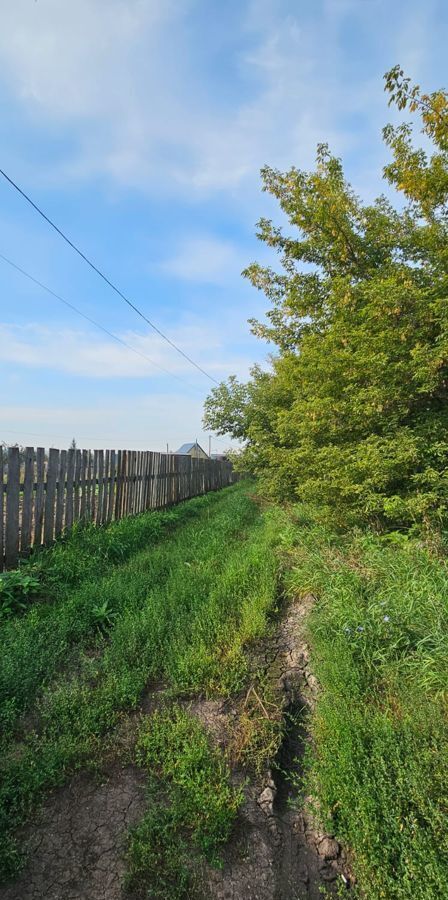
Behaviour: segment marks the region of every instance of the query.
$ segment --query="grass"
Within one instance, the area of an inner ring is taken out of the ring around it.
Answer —
[[[149,788],[148,812],[132,833],[128,854],[128,885],[132,888],[144,889],[147,897],[168,900],[186,900],[195,896],[196,874],[201,859],[217,862],[220,847],[228,840],[235,817],[242,799],[241,791],[230,786],[230,770],[221,750],[212,746],[203,726],[178,706],[157,713],[143,723],[137,743],[137,758],[148,774]],[[192,853],[195,863],[192,867]]]
[[[311,788],[336,835],[352,850],[360,896],[369,900],[441,900],[448,897],[448,721],[447,717],[448,651],[448,572],[445,560],[437,557],[416,538],[394,535],[385,538],[371,533],[352,532],[342,536],[318,525],[312,516],[299,511],[296,515],[294,565],[288,579],[291,593],[311,591],[318,598],[308,624],[314,668],[322,687],[313,724],[314,750],[308,761]]]
[[[183,566],[194,565],[195,547],[202,542],[209,516],[215,512],[220,523],[227,492],[194,499],[169,511],[148,513],[141,516],[122,520],[103,530],[91,527],[74,529],[65,541],[37,557],[27,569],[39,580],[46,602],[34,603],[24,615],[18,615],[2,625],[2,653],[0,659],[0,731],[4,739],[9,739],[19,717],[32,706],[39,691],[52,680],[61,666],[78,668],[85,652],[102,644],[102,635],[124,611],[126,607],[144,604],[151,588],[167,580],[178,553],[184,554]],[[235,521],[237,529],[254,517],[251,503],[235,499]],[[223,532],[233,531],[230,519]],[[229,496],[240,497],[241,493],[229,491]]]
[[[97,567],[90,560],[95,553],[95,534],[78,533],[39,562],[43,578],[52,586],[52,602],[34,605],[24,616],[13,619],[6,628],[5,650],[0,661],[1,713],[5,727],[1,765],[0,812],[0,871],[3,879],[15,873],[20,863],[20,852],[13,835],[16,827],[28,819],[37,801],[49,787],[63,782],[72,771],[100,759],[107,741],[130,710],[138,708],[142,693],[150,681],[163,679],[173,692],[198,691],[209,693],[239,689],[245,678],[244,646],[265,630],[277,596],[278,562],[275,554],[283,513],[275,510],[266,515],[253,501],[243,483],[232,488],[184,504],[172,518],[153,521],[154,512],[113,525],[107,538],[98,531],[101,548]],[[119,526],[121,544],[127,545],[120,561],[104,563],[104,547],[116,547],[113,531]],[[86,577],[78,556],[86,555]],[[69,587],[65,582],[65,562],[69,571]],[[33,707],[33,720],[22,715]],[[128,542],[126,527],[128,521],[131,534]],[[100,613],[106,603],[107,617]]]

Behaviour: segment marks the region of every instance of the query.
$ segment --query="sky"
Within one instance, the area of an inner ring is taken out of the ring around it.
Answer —
[[[240,276],[250,261],[272,262],[254,234],[260,216],[282,220],[271,197],[261,191],[260,169],[265,163],[280,169],[313,167],[317,143],[324,141],[343,159],[346,175],[367,202],[382,192],[381,171],[388,155],[381,141],[382,126],[395,118],[383,90],[383,74],[397,63],[428,91],[447,86],[448,3],[441,0],[181,0],[0,0],[0,165],[158,328],[218,382],[232,374],[245,379],[253,362],[265,365],[272,348],[251,335],[247,319],[264,317],[268,300]],[[202,430],[202,403],[214,384],[150,328],[78,257],[5,180],[0,178],[0,253],[135,350],[118,342],[0,260],[0,442],[66,447],[73,436],[82,447],[170,450],[196,438],[208,450],[208,434]],[[231,441],[212,438],[213,451],[224,451]]]

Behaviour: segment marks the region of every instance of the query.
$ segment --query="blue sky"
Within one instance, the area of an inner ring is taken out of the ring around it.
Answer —
[[[267,301],[239,276],[242,268],[254,259],[268,259],[253,235],[258,217],[278,215],[271,199],[260,191],[259,169],[262,165],[312,167],[317,143],[325,140],[343,160],[348,177],[364,198],[371,199],[381,191],[380,172],[386,158],[380,128],[392,118],[382,86],[383,73],[397,62],[428,90],[447,85],[448,6],[443,0],[237,0],[75,0],[0,0],[0,164],[142,310],[218,381],[232,373],[245,377],[253,361],[265,361],[270,348],[250,335],[247,318],[263,316]],[[177,377],[172,378],[113,341],[0,261],[0,360],[1,366],[0,441],[65,447],[73,435],[82,446],[172,449],[189,440],[207,441],[201,426],[203,400],[212,385],[126,307],[3,180],[0,184],[0,252]]]

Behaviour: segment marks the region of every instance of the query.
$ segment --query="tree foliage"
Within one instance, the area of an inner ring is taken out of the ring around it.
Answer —
[[[252,332],[277,346],[270,373],[254,367],[250,381],[241,385],[234,376],[211,392],[205,404],[205,427],[246,440],[243,465],[263,478],[266,487],[275,497],[311,499],[327,507],[345,521],[366,520],[396,525],[444,520],[448,496],[447,452],[448,448],[448,95],[443,91],[422,95],[397,66],[384,77],[391,103],[418,116],[428,150],[414,146],[414,130],[411,124],[388,125],[382,134],[392,156],[383,173],[386,182],[402,196],[397,208],[384,196],[365,206],[345,180],[341,161],[333,156],[326,145],[319,145],[315,172],[306,172],[293,168],[286,174],[266,166],[262,171],[263,188],[277,199],[290,224],[291,235],[264,218],[258,224],[258,239],[279,253],[280,271],[254,263],[243,273],[271,302],[265,323],[251,321]]]

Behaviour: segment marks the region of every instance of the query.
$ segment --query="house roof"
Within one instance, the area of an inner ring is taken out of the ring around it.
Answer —
[[[198,443],[197,441],[193,442],[185,443],[176,451],[175,450],[175,455],[186,455],[195,447],[197,447],[205,453]]]

